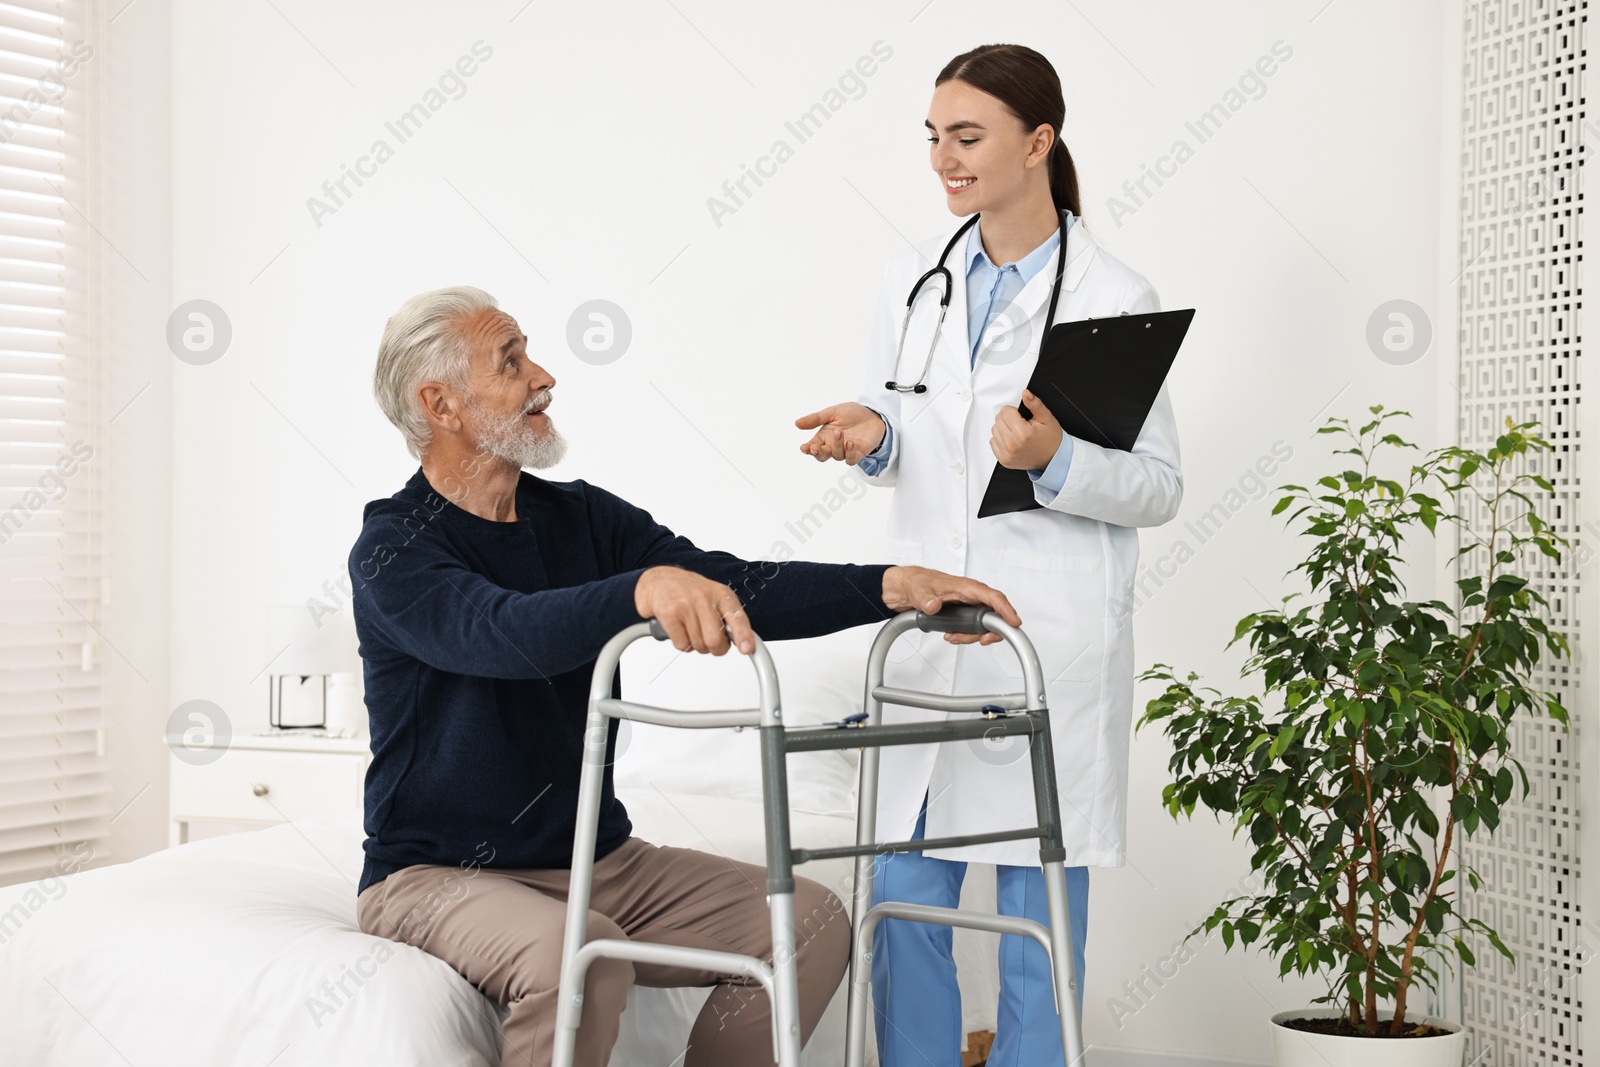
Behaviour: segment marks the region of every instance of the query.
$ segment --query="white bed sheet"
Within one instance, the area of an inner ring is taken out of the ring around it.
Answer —
[[[268,1066],[341,1063],[479,1067],[498,1063],[498,1015],[495,1007],[449,967],[418,949],[362,934],[355,926],[355,889],[362,864],[360,819],[354,813],[200,841],[124,864],[77,873],[53,883],[30,883],[0,889],[0,1062],[35,1065],[170,1064]],[[752,802],[641,789],[621,791],[640,837],[659,843],[695,847],[760,864],[763,855],[760,807]],[[633,989],[612,1067],[673,1066],[708,989]],[[958,930],[957,954],[969,1027],[993,1016],[993,939]],[[834,1067],[843,1061],[844,997],[842,987],[805,1050],[805,1064]],[[846,843],[854,837],[851,818],[794,812],[793,841],[802,846]],[[848,898],[847,860],[807,864],[800,872]],[[992,882],[973,877],[963,906],[992,908]]]
[[[60,896],[38,907],[0,952],[0,1062],[39,1065],[102,1064],[287,1065],[383,1063],[475,1067],[498,1063],[497,1015],[489,1002],[443,962],[415,949],[362,934],[355,926],[355,890],[361,867],[359,816],[352,814],[203,840],[126,863],[70,875]],[[12,907],[26,887],[0,888],[0,914]],[[352,995],[330,994],[321,985],[342,979]],[[370,972],[358,987],[350,973]]]

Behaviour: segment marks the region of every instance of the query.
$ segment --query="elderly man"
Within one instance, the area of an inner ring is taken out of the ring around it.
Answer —
[[[424,293],[406,302],[385,326],[375,373],[376,398],[421,465],[401,491],[370,503],[349,560],[374,754],[365,785],[366,860],[357,901],[362,930],[415,945],[446,962],[505,1009],[503,1064],[546,1065],[551,1053],[588,686],[600,646],[627,625],[655,616],[680,651],[751,653],[754,631],[767,639],[803,638],[952,602],[986,603],[1013,624],[1021,622],[1005,597],[981,583],[915,567],[750,562],[698,547],[652,520],[647,512],[585,481],[551,482],[523,471],[556,464],[566,448],[549,415],[555,378],[530,359],[517,322],[481,290],[463,286]],[[697,851],[653,845],[634,836],[607,767],[587,935],[716,948],[771,959],[763,869]],[[691,1031],[685,1067],[771,1063],[769,1003],[727,975],[601,959],[587,973],[576,1062],[605,1067],[630,985],[716,985]],[[843,977],[849,933],[842,903],[815,882],[797,878],[796,913],[809,919],[797,936],[802,1038],[808,1037]]]

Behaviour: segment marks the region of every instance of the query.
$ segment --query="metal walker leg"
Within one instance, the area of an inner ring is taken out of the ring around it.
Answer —
[[[752,978],[762,986],[772,1003],[774,1057],[781,1067],[800,1067],[800,1038],[797,964],[795,959],[793,882],[788,833],[786,778],[781,752],[781,711],[776,673],[766,646],[758,639],[752,657],[761,690],[758,708],[692,712],[632,703],[611,697],[617,665],[626,647],[646,635],[665,641],[667,634],[654,619],[625,629],[604,645],[596,664],[591,686],[568,897],[552,1067],[571,1067],[582,1010],[584,980],[590,963],[601,957],[709,970]],[[760,726],[765,771],[776,767],[777,780],[766,779],[768,901],[771,910],[773,961],[771,965],[752,956],[611,938],[586,941],[609,720],[618,717],[670,727],[703,728]]]
[[[841,732],[861,747],[856,848],[814,851],[808,858],[850,854],[856,857],[851,912],[854,930],[849,972],[846,1067],[860,1067],[865,1061],[866,1022],[870,1012],[870,970],[873,934],[879,922],[889,918],[1025,936],[1038,942],[1049,954],[1067,1067],[1078,1067],[1084,1057],[1066,880],[1057,784],[1042,669],[1028,636],[984,608],[951,606],[934,615],[907,611],[885,624],[871,648],[866,679],[864,720],[858,728]],[[878,844],[875,825],[880,747],[892,744],[935,743],[998,735],[1028,735],[1038,824],[1030,829]],[[1028,919],[889,901],[872,906],[874,856],[1028,838],[1038,838],[1050,928]],[[950,697],[883,685],[887,653],[895,639],[913,629],[925,632],[999,633],[1019,656],[1024,672],[1024,693]],[[884,703],[948,712],[1021,711],[998,718],[881,725]]]

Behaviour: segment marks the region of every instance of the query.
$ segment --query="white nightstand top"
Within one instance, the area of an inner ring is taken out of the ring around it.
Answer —
[[[342,738],[310,733],[275,731],[269,734],[247,734],[234,736],[229,743],[229,749],[268,751],[310,752],[365,755],[369,753],[370,739],[366,734]]]

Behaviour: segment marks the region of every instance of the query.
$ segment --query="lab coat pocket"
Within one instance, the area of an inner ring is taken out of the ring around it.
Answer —
[[[1009,597],[1023,620],[1022,628],[1038,654],[1046,683],[1094,681],[1104,670],[1106,654],[1106,581],[1103,557],[1098,553],[1047,553],[1018,549],[1003,549],[998,554],[995,585]],[[1023,675],[1020,658],[1009,647],[990,646],[997,655],[996,664],[1006,678],[1020,680]]]

